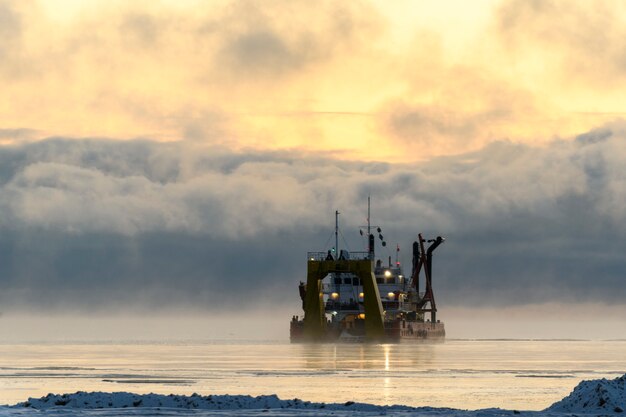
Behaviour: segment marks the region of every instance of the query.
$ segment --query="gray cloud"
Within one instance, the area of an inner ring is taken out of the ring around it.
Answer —
[[[15,63],[21,61],[21,57],[20,44],[22,36],[22,19],[20,13],[10,2],[0,1],[0,69],[7,73],[14,74],[16,73]]]
[[[453,110],[447,109],[439,109],[428,106],[398,106],[392,111],[387,121],[389,129],[394,135],[408,142],[426,145],[444,137],[447,139],[452,138],[465,139],[466,141],[475,136],[477,125],[481,124],[479,116],[475,115],[467,116]]]
[[[383,227],[388,241],[407,249],[417,232],[449,238],[438,252],[435,267],[440,306],[494,306],[543,302],[620,302],[626,295],[623,284],[626,244],[626,178],[622,168],[626,159],[626,125],[621,122],[542,148],[504,142],[495,143],[477,152],[415,164],[345,162],[284,152],[240,153],[198,146],[189,142],[112,141],[103,139],[68,140],[60,138],[0,148],[0,301],[4,309],[127,308],[188,307],[208,309],[267,302],[298,308],[296,283],[305,276],[304,257],[307,250],[324,250],[332,233],[333,210],[340,209],[345,243],[352,251],[365,248],[357,230],[365,221],[365,203],[368,193],[374,198],[374,221]],[[383,259],[396,253],[380,252]]]
[[[536,1],[511,0],[503,2],[497,11],[495,25],[506,52],[517,59],[539,53],[546,67],[554,65],[559,69],[559,82],[573,81],[578,84],[583,80],[596,87],[614,88],[617,81],[622,82],[626,73],[626,55],[621,41],[626,34],[623,19],[624,4],[617,2],[606,1],[588,2],[577,2],[557,0]]]
[[[9,2],[3,1],[0,4],[0,35],[2,35],[2,42],[10,42],[17,38],[21,35],[21,20],[17,11],[11,6]]]
[[[211,34],[220,46],[215,60],[216,70],[224,75],[233,72],[237,75],[255,78],[269,78],[275,81],[280,81],[280,77],[293,74],[313,64],[325,61],[349,48],[353,54],[355,49],[369,45],[382,26],[382,17],[377,14],[374,8],[363,2],[356,2],[348,4],[339,4],[331,2],[252,2],[236,4],[217,19],[212,17],[202,31]]]
[[[167,29],[166,22],[160,20],[146,13],[130,13],[122,17],[119,29],[121,37],[128,41],[132,42],[140,48],[154,48],[158,41],[162,32]]]
[[[267,72],[279,74],[289,70],[296,70],[313,58],[309,55],[310,51],[297,44],[306,44],[312,42],[304,38],[300,40],[293,46],[288,45],[276,34],[267,30],[258,30],[253,32],[236,35],[227,46],[223,54],[230,68],[234,68],[257,75],[263,75]]]
[[[418,154],[422,151],[449,154],[469,151],[492,141],[520,134],[519,127],[535,122],[541,107],[530,92],[503,79],[490,69],[478,69],[463,65],[448,65],[432,60],[427,64],[433,67],[431,72],[441,74],[434,80],[424,80],[416,76],[412,87],[414,91],[410,91],[390,101],[380,109],[381,118],[379,120],[381,130],[395,140],[403,147],[407,147]],[[433,96],[425,98],[414,92],[422,90],[428,85],[437,91]],[[420,64],[429,59],[418,53],[414,59]]]
[[[4,128],[6,129],[0,129],[0,139],[23,140],[28,140],[35,139],[37,134],[37,130],[24,128],[18,128],[10,129]]]

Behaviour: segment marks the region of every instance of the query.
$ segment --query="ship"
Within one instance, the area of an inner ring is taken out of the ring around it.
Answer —
[[[393,263],[390,255],[386,261],[376,258],[376,243],[386,247],[381,227],[370,225],[370,200],[368,196],[368,207],[367,224],[359,231],[367,240],[367,252],[354,252],[339,248],[339,211],[335,211],[335,246],[325,251],[307,253],[307,281],[299,283],[299,292],[304,316],[293,315],[290,324],[290,339],[291,343],[310,342],[363,342],[388,343],[433,340],[442,341],[445,337],[444,323],[437,319],[437,308],[432,283],[432,266],[433,252],[446,240],[440,236],[426,240],[420,232],[412,245],[412,263],[410,277],[405,277],[399,258],[400,247],[396,244],[396,257]]]

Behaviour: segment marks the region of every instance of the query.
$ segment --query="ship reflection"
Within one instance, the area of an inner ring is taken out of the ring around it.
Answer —
[[[333,370],[337,371],[368,370],[391,372],[401,372],[409,366],[413,369],[428,370],[435,360],[437,351],[434,344],[426,343],[417,345],[389,344],[308,344],[298,345],[301,350],[299,357],[303,360],[303,368],[325,371]]]

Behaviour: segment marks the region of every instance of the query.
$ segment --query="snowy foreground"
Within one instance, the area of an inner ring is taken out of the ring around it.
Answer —
[[[473,417],[525,416],[530,417],[556,416],[605,415],[622,415],[626,409],[626,375],[612,380],[601,379],[581,382],[570,395],[542,411],[525,411],[494,409],[488,409],[472,411],[443,408],[422,407],[418,408],[398,405],[384,406],[350,402],[341,404],[333,403],[314,403],[298,399],[282,400],[274,395],[253,397],[242,395],[225,395],[203,396],[194,394],[190,396],[149,394],[141,395],[123,392],[113,393],[94,392],[90,393],[82,392],[61,395],[53,394],[14,405],[0,407],[0,416],[37,415],[70,416],[158,416],[179,416],[183,415],[204,416],[327,416],[348,417],[385,415],[390,416],[406,416],[435,417],[440,416]]]

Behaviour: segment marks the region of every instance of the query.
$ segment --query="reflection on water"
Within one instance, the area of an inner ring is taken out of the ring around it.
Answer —
[[[385,362],[385,366],[384,369],[385,371],[389,371],[389,362],[390,350],[390,346],[386,345],[384,346],[383,346]]]
[[[296,349],[299,348],[298,356],[305,359],[306,368],[320,370],[326,369],[339,370],[373,370],[390,371],[390,369],[399,369],[406,366],[410,366],[419,369],[425,369],[432,365],[436,359],[438,344],[424,343],[414,345],[396,344],[372,345],[356,344],[303,344],[293,345]]]
[[[330,402],[356,401],[383,404],[429,405],[471,409],[490,407],[517,409],[541,409],[568,394],[580,379],[621,376],[626,370],[626,342],[530,341],[448,341],[444,343],[376,345],[346,344],[293,345],[276,343],[102,344],[52,344],[0,345],[0,403],[13,403],[52,392],[97,391],[122,391],[191,394],[277,394],[283,398],[300,398],[311,401]]]

